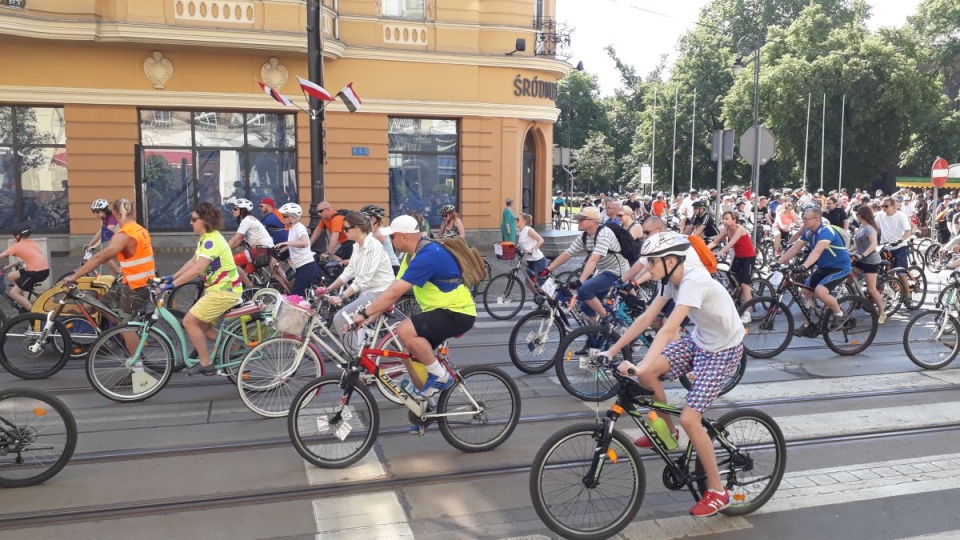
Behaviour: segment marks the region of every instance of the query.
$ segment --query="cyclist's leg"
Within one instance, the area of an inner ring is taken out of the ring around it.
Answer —
[[[831,312],[837,315],[842,315],[842,311],[837,300],[831,293],[834,288],[843,282],[849,274],[849,270],[844,269],[842,270],[827,270],[822,273],[826,274],[820,279],[815,287],[816,296],[820,299]]]
[[[108,307],[114,308],[117,313],[119,324],[125,324],[138,314],[145,312],[150,301],[149,291],[146,286],[135,290],[124,283],[118,291],[111,292],[104,296],[105,301],[110,295],[110,303],[104,302]],[[136,331],[126,331],[121,334],[128,352],[134,354],[138,345],[139,339]]]
[[[377,298],[379,292],[370,291],[364,292],[357,296],[350,302],[342,306],[340,310],[335,314],[331,328],[339,336],[344,336],[347,329],[352,322],[343,317],[352,314],[362,306],[367,305]],[[345,344],[350,344],[352,354],[358,354],[362,345],[358,337],[359,329],[352,333],[351,339],[347,340]]]
[[[201,367],[206,367],[212,365],[207,344],[207,339],[215,340],[218,332],[212,327],[222,316],[228,310],[235,304],[240,297],[240,293],[229,291],[208,290],[187,313],[183,320],[183,324],[192,344],[197,352]]]
[[[29,272],[25,270],[19,274],[19,276],[9,294],[18,304],[28,311],[32,308],[32,304],[26,296],[25,292],[33,289],[38,284],[44,280],[49,276],[49,270],[45,270],[33,272]]]
[[[319,269],[315,261],[311,261],[296,269],[296,277],[290,293],[296,295],[303,296],[308,288],[311,286],[316,279],[319,273]]]
[[[439,381],[446,381],[448,376],[444,367],[438,362],[433,352],[443,341],[466,332],[472,328],[476,317],[443,309],[437,309],[416,314],[400,323],[396,330],[396,334],[404,348],[410,353],[412,357],[426,366],[428,374],[433,374]],[[408,359],[404,359],[404,363],[411,375],[415,373]]]
[[[676,380],[679,376],[689,373],[693,368],[694,343],[691,337],[687,336],[669,343],[664,349],[663,353],[655,358],[644,358],[636,367],[637,378],[641,385],[653,391],[655,399],[662,403],[667,403],[667,398],[663,387],[662,380]],[[672,416],[666,415],[664,419],[672,432],[676,429]]]
[[[598,314],[601,318],[606,315],[606,310],[604,309],[600,295],[605,295],[609,289],[618,281],[618,276],[612,272],[607,271],[603,271],[582,283],[578,291],[578,294],[583,306],[583,311],[585,315],[592,318]]]

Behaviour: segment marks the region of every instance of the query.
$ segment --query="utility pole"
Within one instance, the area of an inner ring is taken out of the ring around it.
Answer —
[[[311,186],[309,215],[310,213],[310,230],[315,229],[319,222],[319,217],[316,213],[316,208],[319,203],[324,200],[324,127],[325,113],[322,109],[320,101],[313,97],[309,97],[309,110],[318,112],[315,118],[310,118],[310,156]],[[311,82],[324,86],[322,13],[321,0],[307,0],[308,76]]]

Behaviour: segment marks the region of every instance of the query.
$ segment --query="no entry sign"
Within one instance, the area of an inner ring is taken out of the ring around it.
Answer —
[[[933,185],[938,188],[943,188],[947,182],[949,163],[944,159],[938,157],[933,164],[931,174],[931,180]]]

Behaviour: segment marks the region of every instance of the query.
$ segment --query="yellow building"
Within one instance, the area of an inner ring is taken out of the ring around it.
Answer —
[[[308,77],[305,2],[301,0],[0,0],[0,230],[22,220],[47,233],[56,251],[83,244],[100,224],[89,211],[92,200],[124,196],[136,201],[138,217],[162,244],[177,245],[193,205],[205,200],[227,206],[238,197],[310,204],[310,115],[269,99],[256,82],[263,80],[302,107],[308,107],[295,76]],[[323,0],[322,17],[325,87],[334,95],[349,82],[363,101],[361,110],[351,114],[339,99],[326,108],[325,198],[337,208],[357,208],[368,203],[384,205],[393,216],[411,209],[424,210],[436,226],[440,204],[454,203],[468,229],[496,239],[504,198],[513,198],[540,223],[548,223],[556,84],[571,67],[555,57],[554,0]],[[527,50],[511,54],[519,38],[525,40]]]

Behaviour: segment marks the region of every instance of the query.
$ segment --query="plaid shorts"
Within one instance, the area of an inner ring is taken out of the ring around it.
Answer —
[[[682,375],[693,372],[692,387],[686,398],[686,405],[702,414],[708,409],[719,394],[726,379],[737,371],[743,352],[743,344],[714,353],[706,351],[697,346],[690,335],[688,335],[667,345],[662,354],[668,359],[670,370],[664,378],[672,380]]]

